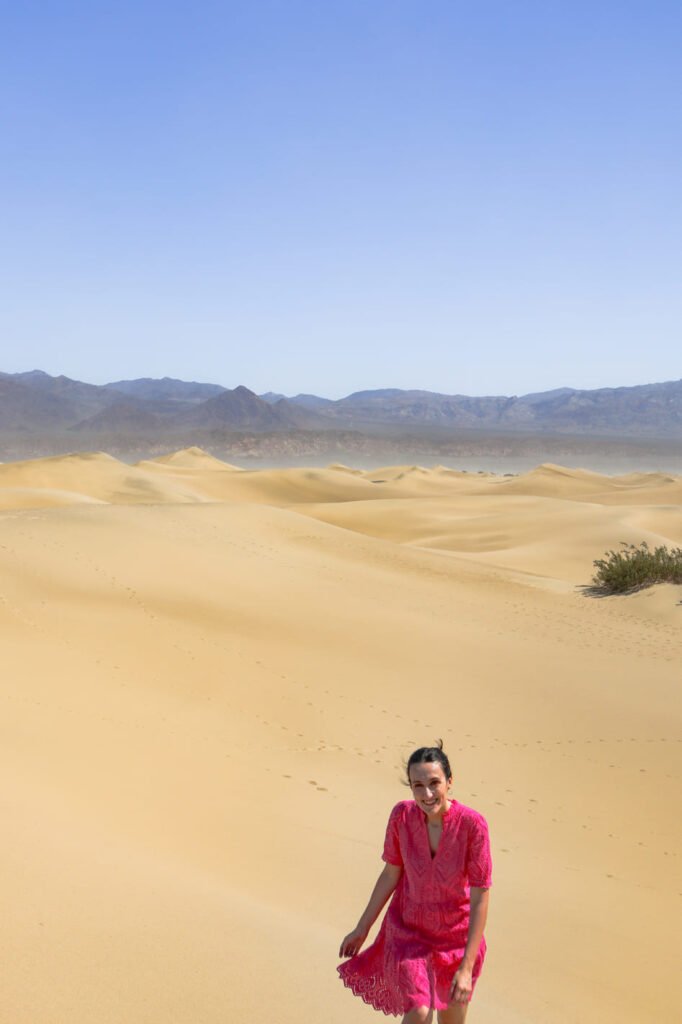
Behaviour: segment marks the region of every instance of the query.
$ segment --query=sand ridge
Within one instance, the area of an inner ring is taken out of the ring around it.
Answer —
[[[245,471],[191,451],[131,467],[100,453],[0,467],[0,623],[3,639],[0,797],[7,825],[3,848],[1,953],[8,969],[0,998],[0,1019],[17,1024],[223,1022],[235,1004],[249,1020],[263,1014],[263,986],[278,993],[278,1022],[374,1020],[374,1014],[339,985],[334,970],[340,937],[355,923],[378,872],[385,819],[392,804],[408,795],[400,781],[404,756],[442,734],[453,763],[455,796],[485,814],[492,832],[494,872],[487,961],[470,1018],[482,1024],[640,1023],[643,1005],[623,981],[623,965],[634,963],[647,978],[646,1015],[674,1021],[682,994],[676,971],[677,914],[682,904],[679,807],[682,760],[682,587],[662,586],[623,598],[590,599],[581,590],[596,557],[623,539],[680,543],[680,505],[658,495],[675,494],[681,480],[647,473],[617,479],[552,467],[513,478],[410,466]]]
[[[195,446],[129,466],[105,453],[76,453],[0,465],[0,507],[20,507],[23,493],[28,507],[39,507],[42,500],[49,506],[91,499],[117,504],[154,504],[203,501],[250,502],[279,505],[309,502],[339,502],[414,497],[455,497],[459,495],[516,495],[620,505],[675,504],[682,502],[682,478],[660,473],[638,473],[612,477],[581,469],[573,469],[545,463],[522,475],[474,474],[443,466],[428,468],[417,465],[379,467],[365,472],[337,463],[324,469],[312,468],[245,470],[224,462]]]

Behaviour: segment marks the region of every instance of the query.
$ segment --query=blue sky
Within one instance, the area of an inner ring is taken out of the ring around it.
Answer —
[[[518,394],[560,386],[589,387],[626,385],[681,377],[682,5],[677,2],[525,0],[252,0],[248,2],[37,2],[4,5],[0,21],[0,370],[39,368],[98,383],[126,377],[167,375],[290,393],[305,391],[336,397],[366,387],[412,387],[467,394]]]

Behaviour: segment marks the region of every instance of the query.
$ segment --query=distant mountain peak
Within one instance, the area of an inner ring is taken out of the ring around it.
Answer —
[[[193,381],[189,382],[166,376],[162,378],[152,378],[148,377],[116,381],[104,385],[107,391],[121,393],[144,400],[166,401],[174,403],[184,403],[195,404],[226,391],[224,387],[214,384]]]
[[[263,393],[257,396],[270,404],[272,404],[282,399],[288,397],[284,395],[285,394],[270,391]]]

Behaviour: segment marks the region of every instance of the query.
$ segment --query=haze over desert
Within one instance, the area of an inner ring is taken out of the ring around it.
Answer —
[[[484,814],[490,826],[493,866],[486,962],[470,1015],[475,1024],[595,1024],[675,1020],[679,1015],[680,826],[682,586],[660,585],[631,595],[596,599],[585,592],[595,559],[620,543],[682,544],[682,477],[657,472],[609,476],[547,463],[517,477],[418,467],[242,470],[190,449],[130,466],[100,452],[0,464],[3,756],[2,957],[5,965],[0,1018],[12,1024],[217,1024],[226,1020],[369,1022],[375,1013],[343,988],[335,973],[339,940],[355,923],[378,872],[386,817],[394,803],[410,794],[401,783],[403,761],[413,748],[442,737],[454,767],[453,796]]]

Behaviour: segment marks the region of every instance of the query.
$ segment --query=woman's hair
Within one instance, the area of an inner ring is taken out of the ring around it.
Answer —
[[[407,784],[411,785],[409,772],[412,765],[427,763],[437,763],[441,765],[446,780],[451,779],[452,773],[449,760],[443,749],[443,740],[439,739],[436,746],[419,748],[412,753],[409,758],[406,765],[406,770]]]

